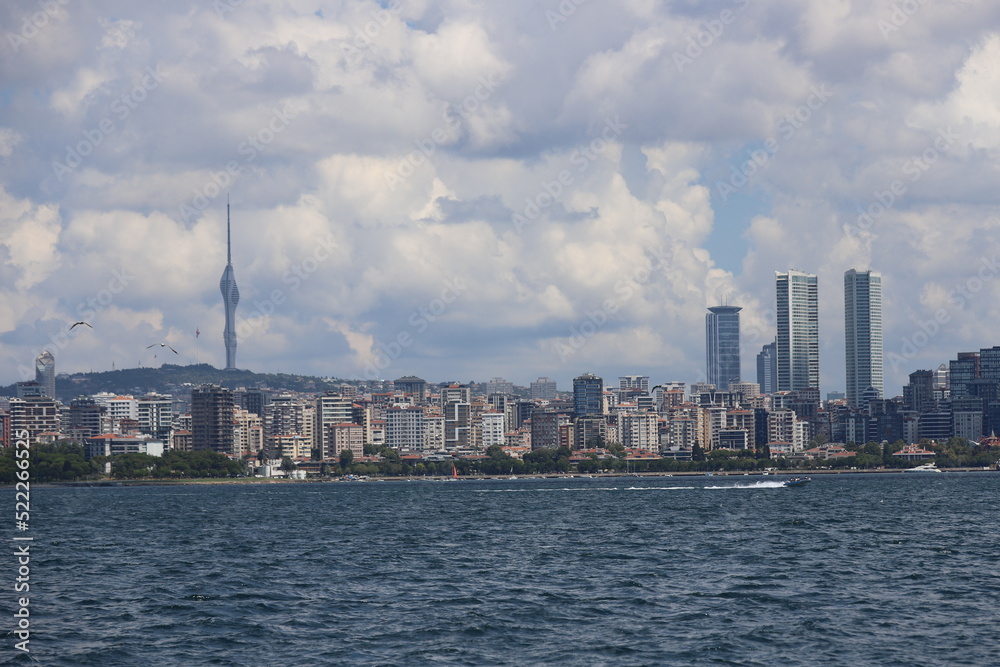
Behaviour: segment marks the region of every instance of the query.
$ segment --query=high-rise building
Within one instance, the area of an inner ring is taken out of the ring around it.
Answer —
[[[968,393],[968,387],[974,380],[980,376],[980,357],[978,352],[960,352],[955,360],[949,361],[949,376],[950,396],[954,398],[964,396]]]
[[[648,394],[650,390],[650,381],[649,376],[639,375],[628,375],[619,377],[619,391],[637,391]]]
[[[26,439],[31,446],[44,441],[48,437],[55,436],[61,429],[61,422],[58,403],[54,399],[44,396],[30,396],[23,398],[11,398],[9,404],[9,433],[15,438],[7,441],[12,442],[16,439]],[[27,433],[26,438],[21,438],[18,434],[23,431]]]
[[[424,401],[428,393],[426,381],[416,376],[404,376],[394,381],[394,389],[403,393],[403,394],[412,396],[414,403],[419,404]]]
[[[331,427],[343,423],[351,423],[353,418],[353,400],[334,391],[328,391],[316,399],[315,420],[315,430],[316,446],[319,450],[319,455],[321,459],[335,458],[337,454],[332,439]]]
[[[269,391],[262,389],[250,389],[240,392],[240,399],[239,404],[242,408],[263,418],[266,416],[268,407],[271,399],[271,395]]]
[[[539,377],[537,380],[530,383],[530,398],[534,399],[551,400],[555,400],[557,393],[557,382],[547,377]]]
[[[858,271],[852,268],[844,274],[846,381],[846,394],[848,405],[860,407],[862,395],[869,388],[876,389],[879,399],[883,394],[883,338],[882,315],[882,291],[881,274],[871,271]]]
[[[777,390],[777,362],[776,341],[763,346],[760,353],[757,356],[757,382],[760,387],[760,391],[765,394],[774,394]]]
[[[604,415],[603,402],[603,379],[595,375],[588,373],[577,377],[573,379],[574,395],[574,413],[577,418],[589,415]]]
[[[228,388],[207,384],[191,390],[191,445],[193,450],[209,450],[228,455],[234,454],[234,406],[232,394]]]
[[[56,399],[55,392],[55,361],[54,357],[50,351],[44,350],[35,360],[36,376],[35,381],[42,386],[46,396],[52,399]]]
[[[64,429],[71,440],[82,443],[85,439],[99,435],[104,434],[104,427],[107,422],[106,418],[107,408],[97,403],[91,396],[81,396],[71,401],[68,416],[68,426]]]
[[[491,394],[499,394],[514,395],[514,387],[513,382],[508,381],[502,377],[495,377],[486,383],[485,393],[488,395]]]
[[[472,403],[454,400],[446,402],[442,409],[444,416],[444,445],[446,449],[464,449],[471,446],[474,439],[472,431]]]
[[[740,350],[740,329],[739,312],[742,307],[725,305],[710,307],[706,319],[706,359],[707,381],[722,390],[727,390],[731,381],[739,381],[741,377]]]
[[[505,443],[505,436],[506,430],[505,425],[505,416],[503,412],[485,411],[478,415],[478,425],[480,432],[479,439],[483,450],[495,445],[502,447]]]
[[[153,393],[143,396],[136,400],[137,418],[141,432],[147,434],[160,441],[169,442],[170,431],[173,418],[172,395],[161,395]]]
[[[225,313],[224,341],[226,350],[226,365],[225,370],[236,370],[237,334],[235,324],[235,312],[239,299],[239,292],[236,282],[231,257],[231,248],[230,207],[227,199],[227,263],[220,281],[220,288],[223,298]]]
[[[533,451],[544,448],[555,448],[559,446],[561,428],[572,424],[572,417],[564,412],[535,411],[531,417],[531,447]]]
[[[37,398],[46,397],[46,390],[43,385],[35,381],[19,381],[16,385],[16,398]]]
[[[399,450],[421,451],[424,447],[424,408],[407,405],[396,405],[390,407],[383,412],[385,423],[385,442],[386,446]]]
[[[777,358],[777,391],[792,391],[809,388],[819,389],[818,283],[816,275],[790,270],[784,273],[776,272],[776,290],[777,332],[776,346]]]

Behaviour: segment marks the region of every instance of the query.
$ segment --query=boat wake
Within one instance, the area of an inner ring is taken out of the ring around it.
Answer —
[[[775,488],[784,488],[784,482],[776,480],[774,481],[760,481],[748,484],[738,484],[722,486],[706,486],[705,489],[713,490],[724,489],[752,489]]]

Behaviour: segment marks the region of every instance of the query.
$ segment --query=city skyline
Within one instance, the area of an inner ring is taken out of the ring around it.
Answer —
[[[715,5],[562,3],[385,3],[351,0],[332,6],[222,2],[184,8],[168,5],[14,2],[1,6],[0,74],[6,83],[0,114],[0,384],[34,378],[31,360],[49,348],[63,373],[131,367],[164,362],[145,346],[160,340],[179,352],[171,363],[230,365],[219,340],[228,312],[217,291],[229,193],[238,212],[231,262],[239,270],[241,301],[229,329],[236,332],[239,368],[343,377],[517,378],[551,377],[565,388],[584,368],[604,377],[638,373],[660,379],[705,380],[704,311],[720,303],[739,303],[744,367],[776,333],[772,272],[800,266],[819,280],[819,387],[845,390],[842,275],[850,267],[877,267],[894,294],[883,314],[884,391],[896,395],[914,370],[936,368],[957,351],[991,347],[1000,294],[1000,263],[990,250],[1000,239],[998,77],[1000,6],[980,0],[957,6],[920,4],[911,14],[894,15],[890,7],[770,0]]]

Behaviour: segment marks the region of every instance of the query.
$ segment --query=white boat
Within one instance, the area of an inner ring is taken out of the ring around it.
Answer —
[[[912,473],[913,472],[919,473],[923,472],[932,473],[939,473],[944,472],[938,468],[934,462],[930,462],[908,469],[904,470],[904,472]]]

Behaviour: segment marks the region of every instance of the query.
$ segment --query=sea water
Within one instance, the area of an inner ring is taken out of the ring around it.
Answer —
[[[995,473],[863,474],[815,476],[813,483],[792,489],[758,476],[358,482],[31,489],[31,657],[46,665],[646,665],[688,664],[997,665],[1000,577],[996,567],[1000,532],[1000,475]],[[2,659],[20,662],[9,612]],[[12,585],[18,566],[10,556],[4,569]],[[2,491],[13,511],[14,491]]]

